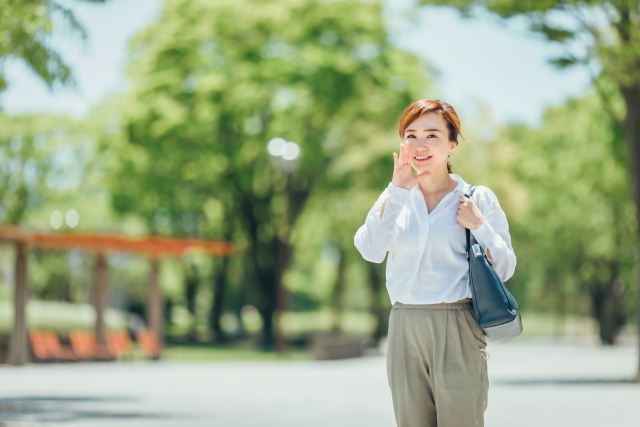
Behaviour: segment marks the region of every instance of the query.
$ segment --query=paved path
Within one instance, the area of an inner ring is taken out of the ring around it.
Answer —
[[[0,368],[0,425],[4,427],[27,426],[112,426],[131,427],[152,426],[197,427],[205,426],[308,427],[394,427],[394,421],[383,356],[372,356],[359,359],[325,362],[305,361],[287,362],[135,363],[52,365]],[[565,427],[640,426],[640,384],[625,382],[635,371],[637,354],[634,346],[605,347],[548,340],[523,341],[489,347],[490,394],[486,422],[487,427]]]

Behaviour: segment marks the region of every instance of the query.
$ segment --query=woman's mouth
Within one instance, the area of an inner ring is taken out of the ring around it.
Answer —
[[[428,161],[432,156],[414,156],[414,159],[419,163],[424,163]]]

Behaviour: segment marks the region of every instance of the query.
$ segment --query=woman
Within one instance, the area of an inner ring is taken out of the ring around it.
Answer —
[[[458,145],[457,137],[460,133],[460,121],[455,111],[449,104],[436,100],[418,100],[404,111],[399,124],[399,133],[402,140],[399,156],[394,152],[394,170],[391,182],[368,213],[365,223],[356,233],[354,242],[364,259],[380,264],[389,252],[386,269],[387,288],[393,304],[389,321],[387,361],[387,374],[391,390],[396,422],[399,427],[476,427],[484,425],[484,413],[487,405],[488,383],[486,357],[486,338],[474,319],[471,306],[465,228],[470,229],[472,236],[483,248],[500,278],[505,281],[513,275],[516,263],[506,217],[494,193],[488,187],[478,186],[471,199],[465,198],[470,186],[459,175],[453,174],[448,159]]]

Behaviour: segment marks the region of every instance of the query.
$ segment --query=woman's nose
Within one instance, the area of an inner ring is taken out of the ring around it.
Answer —
[[[428,146],[427,141],[422,139],[415,139],[412,144],[416,149],[425,148]]]

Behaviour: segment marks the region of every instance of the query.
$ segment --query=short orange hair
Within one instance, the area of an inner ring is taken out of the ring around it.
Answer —
[[[399,123],[399,135],[403,140],[404,134],[409,125],[422,115],[431,112],[436,112],[446,121],[449,132],[449,140],[458,143],[457,139],[458,135],[462,136],[460,120],[455,110],[450,104],[437,100],[430,100],[423,99],[414,102],[407,107],[402,114]]]

